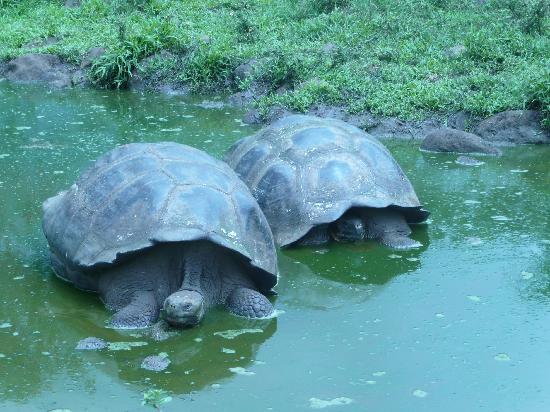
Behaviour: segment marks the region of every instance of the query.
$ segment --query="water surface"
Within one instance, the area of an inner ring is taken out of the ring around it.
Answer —
[[[153,388],[165,390],[174,399],[162,406],[165,411],[255,410],[304,411],[322,407],[344,411],[541,411],[550,408],[550,246],[550,147],[506,148],[503,158],[484,158],[485,164],[476,168],[455,164],[456,156],[421,153],[414,142],[385,142],[407,173],[432,216],[428,224],[416,228],[413,236],[426,246],[417,251],[397,252],[369,243],[289,250],[279,253],[281,278],[274,303],[283,314],[268,321],[247,321],[218,310],[209,313],[203,325],[160,343],[152,340],[139,331],[115,331],[104,327],[109,315],[95,295],[83,293],[55,278],[47,263],[47,247],[40,228],[41,202],[71,184],[90,162],[116,145],[138,141],[172,140],[198,147],[218,157],[237,139],[254,131],[239,121],[243,113],[229,108],[206,109],[197,105],[202,99],[81,90],[58,91],[0,83],[0,262],[2,285],[0,289],[0,410],[45,411],[61,407],[79,411],[111,410],[122,411],[148,410],[141,403],[144,393]],[[79,339],[94,335],[111,342],[146,342],[126,351],[78,352],[74,348]],[[172,363],[164,373],[154,373],[139,368],[144,356],[166,352]],[[229,330],[249,330],[231,340],[217,333]]]

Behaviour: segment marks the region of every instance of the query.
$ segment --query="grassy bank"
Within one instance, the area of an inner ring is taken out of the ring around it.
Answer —
[[[7,59],[32,51],[56,53],[77,64],[91,47],[104,46],[108,52],[92,67],[91,76],[98,86],[124,87],[132,70],[146,57],[153,55],[144,69],[150,77],[191,85],[196,90],[236,91],[261,86],[262,96],[257,103],[261,109],[278,104],[300,111],[319,103],[343,105],[353,112],[365,111],[411,119],[462,110],[483,116],[507,109],[528,107],[545,110],[550,125],[550,18],[548,0],[186,0],[84,0],[80,8],[65,8],[61,1],[18,0],[0,0],[0,59]],[[234,74],[236,67],[252,59],[256,61],[248,77],[235,81]],[[57,37],[58,42],[44,47],[28,45],[49,37]]]

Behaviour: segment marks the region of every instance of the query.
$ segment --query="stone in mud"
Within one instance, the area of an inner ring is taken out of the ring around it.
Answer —
[[[492,116],[480,123],[475,130],[475,133],[484,139],[495,143],[512,145],[519,144],[550,144],[550,131],[542,129],[540,122],[541,122],[542,116],[540,112],[531,110],[510,110]]]
[[[68,87],[73,85],[73,78],[79,78],[74,76],[76,71],[74,67],[62,61],[58,56],[47,54],[28,54],[12,60],[6,64],[4,71],[4,75],[8,80],[16,82],[39,82],[46,83],[53,87]]]
[[[447,119],[447,127],[453,129],[465,131],[465,130],[469,129],[470,125],[475,121],[475,117],[471,114],[464,111],[461,111],[450,114]]]
[[[478,136],[467,132],[448,128],[443,128],[428,134],[420,146],[421,150],[436,152],[472,153],[474,153],[499,156],[501,154],[500,150],[496,148],[490,143],[485,141]]]
[[[168,357],[167,353],[160,353],[162,354],[148,356],[144,359],[141,364],[141,368],[152,371],[159,372],[167,369],[171,362]]]
[[[79,341],[75,349],[78,350],[100,350],[106,348],[109,344],[103,340],[103,339],[95,337],[89,337]]]
[[[98,59],[105,53],[105,49],[102,47],[95,47],[91,49],[90,49],[86,55],[81,62],[80,68],[87,68],[91,66],[94,62],[94,61]]]
[[[239,84],[248,79],[256,71],[260,64],[260,61],[256,59],[252,59],[236,67],[233,73],[233,77],[236,84]]]
[[[430,133],[440,128],[441,128],[441,123],[433,119],[428,119],[424,121],[406,121],[393,117],[379,119],[379,120],[373,127],[369,127],[365,129],[369,134],[379,139],[394,138],[409,140],[422,140]]]

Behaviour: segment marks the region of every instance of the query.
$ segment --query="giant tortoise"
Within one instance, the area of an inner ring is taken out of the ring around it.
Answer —
[[[266,296],[276,284],[278,273],[276,253],[272,234],[263,213],[245,185],[226,164],[197,149],[175,143],[136,143],[118,147],[99,158],[70,188],[44,202],[43,230],[49,243],[52,264],[56,274],[81,289],[97,292],[107,307],[115,312],[110,323],[115,328],[146,327],[156,321],[162,307],[167,322],[175,326],[191,326],[200,322],[208,308],[223,303],[231,313],[247,317],[264,317],[272,314],[273,308]]]
[[[339,120],[302,115],[292,115],[279,120],[253,135],[237,141],[226,154],[225,159],[249,187],[260,205],[270,224],[277,244],[283,246],[298,244],[320,244],[330,240],[351,241],[373,238],[388,246],[395,248],[408,248],[417,247],[421,244],[409,238],[411,231],[409,224],[421,223],[427,219],[429,213],[423,209],[408,178],[386,148],[375,138],[355,127]]]

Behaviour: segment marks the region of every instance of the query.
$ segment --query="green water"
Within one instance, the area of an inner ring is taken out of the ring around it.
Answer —
[[[78,411],[131,411],[151,409],[141,405],[143,393],[152,388],[163,389],[174,399],[162,406],[164,411],[270,411],[305,411],[320,405],[310,398],[326,399],[347,398],[348,405],[328,406],[328,411],[545,411],[550,405],[550,147],[506,148],[503,158],[488,158],[482,167],[467,167],[454,164],[455,156],[420,153],[416,144],[408,142],[386,142],[407,173],[432,215],[428,225],[415,228],[414,237],[426,245],[419,251],[395,252],[370,243],[284,251],[280,256],[281,279],[275,305],[282,313],[275,319],[255,322],[237,318],[219,310],[209,313],[204,324],[161,343],[129,332],[104,328],[109,315],[95,295],[82,293],[55,278],[48,266],[46,244],[40,229],[41,201],[72,184],[80,171],[99,155],[119,144],[137,141],[173,140],[200,148],[218,157],[232,142],[254,130],[238,121],[242,114],[234,109],[204,109],[193,100],[152,95],[75,90],[50,92],[38,87],[19,87],[0,82],[0,343],[0,411],[46,411],[60,407]],[[109,341],[142,341],[148,344],[128,351],[77,352],[73,349],[80,339],[93,335]],[[165,351],[172,362],[166,372],[156,373],[139,369],[143,357]],[[240,329],[261,329],[227,340],[215,332]]]

